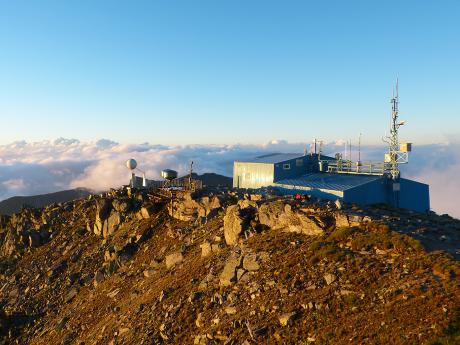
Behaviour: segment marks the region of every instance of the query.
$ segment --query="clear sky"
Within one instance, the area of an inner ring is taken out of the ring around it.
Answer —
[[[107,138],[121,142],[147,142],[167,144],[259,143],[278,138],[292,141],[308,141],[315,137],[326,139],[357,138],[361,131],[367,143],[378,142],[388,123],[390,90],[397,75],[400,81],[401,117],[409,121],[402,136],[416,143],[441,142],[460,138],[460,1],[202,1],[28,0],[0,0],[0,144],[23,139],[30,141],[67,137],[88,140]]]

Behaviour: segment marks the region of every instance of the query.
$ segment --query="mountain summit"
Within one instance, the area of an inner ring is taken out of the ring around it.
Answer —
[[[364,207],[338,202],[277,196],[268,189],[262,194],[246,194],[216,188],[193,193],[176,191],[165,193],[123,189],[39,209],[27,208],[11,216],[0,216],[0,336],[4,344],[309,344],[375,343],[386,344],[430,343],[453,344],[459,342],[460,268],[459,262],[460,222],[447,216],[428,215],[380,206]]]

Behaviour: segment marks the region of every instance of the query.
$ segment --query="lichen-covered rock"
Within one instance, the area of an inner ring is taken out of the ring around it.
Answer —
[[[259,222],[264,225],[274,229],[282,229],[286,231],[306,234],[309,235],[319,235],[323,233],[323,230],[327,225],[322,219],[316,216],[312,216],[300,211],[293,210],[291,206],[280,201],[267,203],[260,206],[258,212]]]
[[[244,220],[240,213],[240,205],[232,205],[227,208],[226,213],[224,217],[224,235],[227,245],[235,245],[238,241],[240,235],[243,231],[243,226]]]
[[[182,253],[178,252],[176,252],[166,256],[165,261],[166,266],[168,269],[182,262],[183,261],[183,257]]]
[[[219,279],[221,287],[222,286],[229,286],[236,282],[237,280],[237,270],[241,265],[241,257],[233,255],[227,260],[227,261],[222,272],[221,273]]]

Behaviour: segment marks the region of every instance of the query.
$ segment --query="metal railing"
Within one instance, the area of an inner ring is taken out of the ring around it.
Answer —
[[[389,164],[382,162],[373,162],[371,161],[361,162],[346,160],[338,160],[334,161],[326,160],[321,162],[328,170],[324,169],[321,171],[326,171],[330,173],[360,174],[375,175],[383,175],[388,172],[389,168]]]
[[[179,178],[171,181],[149,181],[147,187],[151,189],[161,189],[168,188],[184,190],[189,190],[193,191],[198,190],[203,188],[202,181],[193,179],[191,180],[188,178]]]

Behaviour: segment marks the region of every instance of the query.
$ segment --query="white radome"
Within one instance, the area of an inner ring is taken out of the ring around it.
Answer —
[[[137,164],[136,160],[131,158],[132,159],[127,160],[126,165],[128,169],[132,170],[136,169],[137,165]]]

